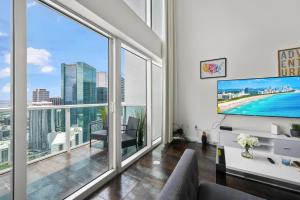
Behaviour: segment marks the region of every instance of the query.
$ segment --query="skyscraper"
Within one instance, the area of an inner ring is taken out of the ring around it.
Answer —
[[[40,152],[44,152],[49,150],[49,145],[47,137],[48,133],[52,131],[50,125],[51,123],[50,118],[50,114],[51,116],[50,110],[30,110],[29,113],[29,127],[28,142],[29,150],[34,151]]]
[[[83,62],[78,62],[74,64],[61,64],[62,86],[62,102],[64,105],[79,104],[92,104],[96,103],[96,69],[93,67]],[[88,141],[89,137],[89,123],[96,120],[96,116],[97,108],[93,107],[94,108],[77,108],[71,109],[71,126],[78,126],[82,127],[83,133],[83,142]]]
[[[52,105],[61,105],[61,97],[51,97],[50,100],[51,103],[52,101]]]
[[[32,102],[49,102],[49,91],[45,89],[35,89],[32,94]]]

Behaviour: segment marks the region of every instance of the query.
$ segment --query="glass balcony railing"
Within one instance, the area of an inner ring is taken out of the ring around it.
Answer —
[[[83,105],[32,106],[29,106],[27,110],[27,142],[28,146],[27,153],[28,164],[34,163],[46,158],[65,152],[69,152],[73,149],[90,143],[90,123],[96,121],[98,122],[103,130],[107,130],[108,124],[108,104],[85,104]],[[132,105],[126,106],[122,103],[122,112],[121,121],[123,125],[126,125],[129,117],[135,117],[140,119],[140,124],[137,139],[140,146],[146,146],[146,105]],[[0,151],[11,152],[12,147],[11,143],[10,128],[10,108],[0,108]],[[11,166],[11,156],[7,155],[0,160],[0,174],[7,172]]]
[[[29,199],[41,199],[41,195],[48,195],[49,199],[63,199],[81,187],[100,175],[109,170],[107,145],[104,140],[91,137],[94,130],[92,124],[97,124],[97,130],[107,135],[108,142],[108,104],[81,104],[83,105],[28,106],[27,111],[27,169],[28,173],[27,180],[27,191]],[[129,145],[122,149],[122,160],[128,158],[146,145],[146,105],[128,105],[122,104],[122,114],[121,119],[122,125],[127,125],[130,117],[138,118],[140,122],[136,135],[137,145]],[[0,179],[10,181],[9,176],[11,173],[12,161],[12,157],[10,153],[12,149],[10,129],[10,117],[11,110],[8,108],[0,108],[0,149],[1,153],[0,166]],[[0,190],[0,199],[8,195],[9,190]],[[47,183],[52,189],[45,191],[38,189]],[[63,192],[56,184],[66,187]]]

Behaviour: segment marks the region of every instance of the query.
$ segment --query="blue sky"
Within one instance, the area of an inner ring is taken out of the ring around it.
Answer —
[[[237,80],[231,80],[233,81],[228,80],[222,81],[218,81],[218,89],[224,90],[225,89],[243,89],[247,87],[250,88],[265,88],[270,87],[275,88],[279,88],[283,86],[288,85],[294,88],[300,89],[300,77],[286,77],[284,78],[275,78],[257,79]]]
[[[61,96],[61,71],[60,69],[61,63],[71,64],[80,61],[85,62],[94,67],[99,71],[108,71],[108,39],[105,37],[93,31],[49,8],[33,1],[29,0],[27,7],[27,65],[27,74],[28,100],[31,100],[32,92],[35,88],[47,88],[50,92],[50,96]],[[9,92],[8,88],[10,80],[8,74],[9,63],[8,58],[10,51],[10,9],[9,0],[1,1],[0,12],[0,100],[5,100],[9,98]]]

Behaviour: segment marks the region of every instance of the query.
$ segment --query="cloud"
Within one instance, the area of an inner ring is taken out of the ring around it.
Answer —
[[[6,83],[3,87],[1,91],[4,93],[10,93],[10,83]]]
[[[11,68],[7,67],[0,70],[0,79],[5,78],[10,76],[10,69]]]
[[[28,48],[27,49],[27,63],[39,66],[47,65],[49,62],[51,55],[47,50],[43,49],[37,49],[30,47]]]
[[[29,8],[37,6],[39,4],[35,1],[32,1],[27,3],[27,8]]]
[[[9,35],[7,33],[3,32],[0,31],[0,37],[7,37]]]
[[[27,50],[27,64],[31,64],[37,66],[40,72],[43,73],[50,73],[54,71],[54,67],[49,64],[50,63],[51,53],[45,49],[37,49],[32,47],[28,47]],[[10,53],[6,53],[8,54],[5,54],[4,59],[5,63],[10,64]]]
[[[40,72],[45,73],[50,73],[54,71],[54,67],[49,65],[41,67],[40,68]]]

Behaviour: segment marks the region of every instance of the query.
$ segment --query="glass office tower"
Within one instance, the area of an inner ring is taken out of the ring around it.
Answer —
[[[74,64],[61,64],[62,86],[62,104],[66,105],[85,104],[95,104],[97,95],[96,86],[96,69],[86,63],[82,62],[78,62]],[[89,123],[96,120],[97,108],[75,108],[70,110],[71,119],[71,126],[76,127],[82,127],[83,134],[83,142],[87,142],[89,139]]]

